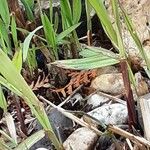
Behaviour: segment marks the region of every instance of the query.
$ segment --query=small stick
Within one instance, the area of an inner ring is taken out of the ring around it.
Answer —
[[[72,92],[73,93],[69,95],[63,102],[58,105],[58,107],[61,107],[73,97],[76,93],[78,91],[83,87],[83,84],[81,85],[76,89]]]
[[[92,34],[91,30],[88,30],[87,33],[87,38],[88,46],[91,46],[93,43]]]
[[[102,133],[102,132],[98,130],[98,129],[91,125],[90,125],[84,121],[80,119],[72,114],[68,112],[64,109],[55,105],[43,97],[41,96],[39,96],[39,100],[40,99],[46,102],[50,105],[55,108],[60,112],[67,117],[71,119],[75,122],[81,125],[82,126],[86,127],[92,130],[99,135],[103,134]]]
[[[124,105],[128,105],[126,103],[126,101],[124,101],[114,96],[112,96],[108,94],[98,91],[97,93],[103,96],[113,100],[114,101],[118,102]]]
[[[80,40],[78,41],[83,40],[87,39],[87,35],[85,36],[84,36],[78,39]],[[93,32],[92,37],[96,35],[94,34]]]
[[[108,125],[108,128],[106,128],[110,131],[122,136],[127,138],[131,140],[132,141],[137,144],[137,142],[145,145],[146,146],[150,147],[150,142],[144,138],[142,137],[136,136],[132,134],[117,127],[113,125]]]
[[[133,147],[129,139],[127,138],[126,137],[126,141],[130,149],[131,150],[133,150]]]

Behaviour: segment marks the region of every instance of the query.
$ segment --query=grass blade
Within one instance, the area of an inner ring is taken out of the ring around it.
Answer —
[[[37,132],[32,135],[22,142],[20,142],[22,143],[18,145],[14,150],[25,150],[30,149],[32,145],[33,145],[40,140],[45,136],[45,134],[44,130],[41,130]]]
[[[5,78],[9,84],[14,86],[17,91],[18,93],[18,91],[22,94],[21,96],[25,101],[32,111],[33,113],[36,117],[43,127],[45,131],[47,131],[48,134],[51,140],[54,144],[57,150],[58,149],[62,149],[62,147],[57,138],[50,124],[49,120],[45,111],[43,105],[37,98],[22,76],[21,75],[8,57],[1,49],[0,51],[0,72]]]
[[[73,14],[72,12],[73,18],[72,16],[73,20],[73,23],[76,24],[79,22],[81,15],[82,7],[82,3],[81,5],[82,1],[80,0],[73,0],[72,4],[73,2],[72,10],[73,8]]]
[[[118,44],[117,37],[116,33],[112,25],[106,9],[104,6],[103,1],[101,0],[100,1],[96,0],[88,0],[93,8],[94,8],[99,18],[106,33],[114,45],[117,47]]]
[[[29,34],[26,38],[23,44],[23,62],[27,61],[26,60],[29,48],[29,47],[31,40],[35,33],[36,32],[42,28],[44,27],[42,26],[37,27],[36,29],[29,33]]]
[[[10,134],[12,139],[13,139],[16,145],[17,145],[17,138],[16,129],[13,117],[12,116],[10,113],[6,113],[5,116],[6,123]]]
[[[63,26],[63,30],[64,30],[71,26],[72,24],[72,19],[73,21],[72,14],[70,3],[68,0],[60,0],[61,12]]]
[[[51,49],[52,47],[52,52],[56,60],[57,58],[58,60],[58,55],[56,43],[57,43],[56,38],[56,34],[54,30],[53,25],[48,18],[46,14],[42,15],[44,14],[41,14],[42,23],[43,25],[44,31],[47,41],[48,44]]]
[[[13,140],[15,139],[13,139],[3,131],[1,130],[0,129],[0,134],[1,134],[12,143],[15,145],[13,146],[17,146],[15,141]]]
[[[61,41],[61,40],[73,31],[79,26],[80,26],[81,23],[77,23],[79,24],[76,24],[67,29],[59,34],[57,37],[57,42]]]
[[[5,111],[3,112],[7,112],[7,103],[3,92],[2,89],[1,84],[0,87],[0,107]]]
[[[77,59],[65,60],[61,61],[57,61],[53,63],[52,64],[62,68],[69,69],[82,70],[82,69],[84,70],[98,68],[107,66],[112,65],[119,63],[119,60],[106,56],[104,56],[104,55],[100,57],[98,54],[98,56],[96,55],[97,56],[92,56],[87,58]]]
[[[1,38],[3,38],[4,41],[6,46],[7,47],[6,52],[10,54],[12,53],[11,48],[11,41],[9,37],[9,32],[4,22],[0,19],[0,29],[1,35],[2,37],[0,37]],[[4,48],[4,45],[3,46]]]
[[[21,1],[25,8],[27,15],[27,16],[30,21],[34,21],[34,16],[31,9],[32,8],[31,5],[33,3],[28,2],[30,1],[25,0],[21,0]],[[33,1],[31,0],[30,0],[31,2]]]
[[[16,49],[18,46],[17,32],[16,25],[15,16],[12,16],[11,25],[11,30],[13,41]]]
[[[5,24],[5,25],[7,29],[10,23],[10,17],[8,5],[7,0],[1,0],[0,9],[0,15]]]

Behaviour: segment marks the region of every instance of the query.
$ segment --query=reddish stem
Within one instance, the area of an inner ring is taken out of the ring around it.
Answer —
[[[122,73],[123,79],[125,90],[125,98],[127,102],[128,116],[129,128],[132,129],[132,126],[136,126],[137,125],[137,121],[135,107],[135,103],[133,97],[133,95],[131,87],[128,73],[127,64],[126,60],[121,60],[120,63]]]

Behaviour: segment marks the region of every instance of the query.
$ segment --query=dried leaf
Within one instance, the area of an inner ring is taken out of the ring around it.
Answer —
[[[51,84],[49,82],[48,76],[45,77],[45,75],[43,72],[43,78],[40,74],[36,82],[34,81],[32,82],[30,86],[33,91],[35,91],[42,87],[47,88],[51,87]]]
[[[65,98],[68,93],[69,95],[74,91],[72,90],[78,87],[83,84],[85,84],[85,85],[89,83],[90,83],[90,82],[96,75],[96,70],[82,71],[78,72],[80,71],[68,71],[67,69],[68,76],[72,78],[71,79],[69,83],[63,88],[54,90],[53,91],[57,93],[61,93]]]

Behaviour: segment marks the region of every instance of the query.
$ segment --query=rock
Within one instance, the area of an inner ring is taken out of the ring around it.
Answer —
[[[103,134],[105,135],[101,135],[99,138],[97,142],[96,149],[97,150],[108,150],[112,143],[114,143],[112,136],[111,136],[107,134]],[[110,148],[110,150],[111,150],[111,149]]]
[[[49,114],[48,115],[52,128],[60,142],[64,142],[67,138],[69,134],[67,131],[70,129],[72,129],[73,125],[73,124],[72,120],[66,117],[56,109],[51,109]],[[34,150],[40,147],[49,149],[53,149],[53,146],[51,142],[47,136],[44,137],[44,138],[40,140],[30,148],[30,150]],[[38,122],[35,128],[35,130],[39,130],[43,128],[41,126]]]
[[[135,73],[136,87],[138,97],[139,96],[145,95],[145,94],[149,93],[148,86],[148,85],[145,80],[143,76],[142,76],[140,72],[136,72],[138,73]]]
[[[113,66],[105,66],[107,67],[98,68],[97,71],[97,76],[101,75],[102,74],[107,74],[114,73],[118,73],[119,72],[117,68]]]
[[[104,93],[109,93],[115,95],[123,93],[124,89],[123,79],[122,78],[122,74],[120,73],[113,73],[111,74],[103,74],[97,77],[92,81],[91,86],[91,87],[95,89],[99,89],[101,91],[106,92]]]
[[[107,124],[105,125],[111,124],[118,125],[123,124],[127,122],[128,113],[127,108],[127,106],[122,104],[116,103],[114,104],[110,104],[104,105],[95,109],[88,113],[91,116],[95,118],[101,122],[102,123]]]
[[[110,99],[106,97],[104,97],[102,96],[97,93],[97,94],[92,95],[87,101],[87,102],[88,105],[92,105],[92,108],[94,108],[101,105]]]
[[[83,128],[80,128],[73,132],[67,139],[63,144],[65,150],[89,150],[93,149],[94,145],[96,142],[98,138],[97,134],[93,131],[85,127],[81,127]]]
[[[74,105],[79,104],[80,105],[83,99],[84,98],[80,95],[82,94],[77,93],[71,98],[70,99],[68,102],[70,102],[72,106],[76,106]]]

